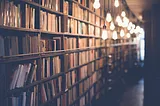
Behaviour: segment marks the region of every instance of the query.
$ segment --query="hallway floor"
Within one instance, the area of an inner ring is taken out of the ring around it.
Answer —
[[[143,106],[143,80],[140,80],[137,84],[127,87],[127,88],[124,93],[122,97],[120,102],[120,106]]]
[[[143,90],[144,84],[143,80],[138,81],[136,84],[134,84],[128,85],[127,83],[125,90],[123,90],[125,91],[121,90],[120,86],[118,86],[115,88],[119,90],[118,91],[117,93],[117,90],[113,90],[113,91],[107,93],[108,96],[105,96],[99,100],[100,101],[96,103],[92,106],[143,106]],[[119,91],[122,93],[118,93]]]

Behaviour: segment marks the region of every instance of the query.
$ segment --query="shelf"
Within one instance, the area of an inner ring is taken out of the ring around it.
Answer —
[[[51,57],[59,56],[61,55],[73,53],[77,53],[79,52],[91,50],[103,48],[107,48],[105,46],[103,47],[88,47],[80,49],[80,48],[75,49],[71,50],[66,50],[52,51],[42,52],[36,53],[22,54],[11,56],[4,56],[0,57],[0,63],[8,63],[21,61],[32,60],[40,58]]]
[[[69,15],[68,16],[68,17],[74,19],[85,23],[88,24],[92,25],[99,28],[103,29],[103,28],[95,24],[90,23],[89,21],[83,20],[73,16]]]
[[[15,31],[26,32],[35,33],[39,33],[39,30],[37,29],[30,29],[17,27],[6,26],[0,25],[0,30],[9,31]]]

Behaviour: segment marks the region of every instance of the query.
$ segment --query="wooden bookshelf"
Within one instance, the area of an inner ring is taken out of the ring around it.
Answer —
[[[13,1],[7,0],[1,0],[0,3],[0,67],[1,71],[0,73],[1,83],[5,85],[0,88],[1,95],[0,96],[0,103],[4,106],[51,106],[49,105],[58,106],[79,106],[86,105],[88,106],[92,104],[92,100],[97,99],[104,93],[106,88],[111,88],[120,77],[123,72],[129,68],[127,65],[128,61],[131,67],[136,63],[136,44],[131,42],[119,42],[120,40],[110,42],[110,39],[103,41],[101,38],[102,31],[105,19],[101,13],[102,9],[96,10],[92,8],[92,1],[82,0],[17,0]],[[77,11],[82,12],[83,15],[79,15]]]

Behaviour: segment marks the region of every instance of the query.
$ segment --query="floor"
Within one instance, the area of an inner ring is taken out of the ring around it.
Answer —
[[[120,102],[120,106],[143,106],[143,80],[140,80],[137,84],[127,87],[127,88],[124,93],[122,97]]]
[[[143,86],[144,88],[143,83],[144,83],[143,80],[138,81],[135,85],[135,83],[130,85],[124,85],[126,86],[124,90],[123,87],[121,90],[120,86],[116,87],[117,89],[112,91],[109,93],[106,94],[110,96],[105,96],[101,99],[100,100],[100,101],[96,103],[95,102],[93,106],[143,106]],[[120,91],[122,93],[117,93]]]

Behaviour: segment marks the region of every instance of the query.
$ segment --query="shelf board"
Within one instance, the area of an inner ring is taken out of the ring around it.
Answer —
[[[0,25],[0,30],[11,31],[17,31],[26,32],[39,33],[39,30],[37,29],[30,29],[17,27],[7,26]]]
[[[90,47],[82,48],[78,48],[71,50],[66,50],[52,51],[40,52],[36,53],[22,54],[11,56],[1,56],[0,59],[0,63],[7,63],[16,62],[30,60],[41,58],[49,57],[53,57],[63,55],[65,54],[76,53],[84,51],[93,50],[95,49],[106,48],[105,46],[101,47]]]
[[[90,21],[83,20],[73,16],[69,15],[68,16],[68,17],[79,21],[81,22],[85,22],[84,23],[92,25],[99,28],[104,29],[102,27],[95,24],[88,22]]]

